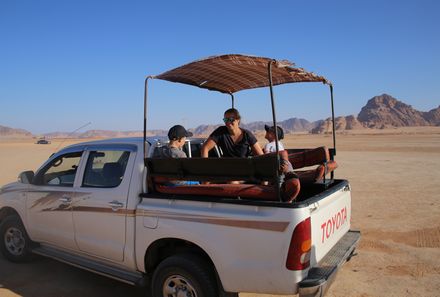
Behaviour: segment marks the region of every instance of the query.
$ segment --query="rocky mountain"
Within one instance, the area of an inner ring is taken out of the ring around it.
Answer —
[[[422,114],[424,119],[432,125],[439,126],[440,126],[440,106],[436,108],[431,110],[428,112],[423,112]]]
[[[357,117],[352,116],[344,117],[339,117],[335,119],[335,125],[336,131],[359,129],[366,128],[381,129],[393,127],[424,126],[440,126],[440,106],[428,112],[422,112],[415,109],[411,106],[406,104],[387,94],[382,95],[371,98],[361,110]],[[311,133],[328,133],[332,131],[331,119],[327,119],[321,123],[311,131]]]
[[[277,124],[284,129],[283,130],[287,133],[294,132],[299,132],[308,131],[312,129],[312,128],[316,126],[316,122],[310,122],[304,119],[296,118],[291,118],[286,120],[277,122],[279,123]],[[274,124],[270,121],[266,122],[258,121],[260,122],[254,122],[246,124],[246,123],[242,125],[243,127],[252,131],[257,131],[261,130],[262,131],[264,130],[264,126],[267,125],[271,126]]]
[[[362,123],[358,121],[358,120],[354,115],[350,115],[350,116],[343,117],[343,116],[335,118],[335,130],[337,131],[341,131],[359,129],[363,129],[364,127]],[[330,133],[332,132],[332,123],[331,118],[328,118],[325,120],[317,122],[319,123],[309,131],[313,134]]]
[[[187,129],[190,131],[195,135],[206,136],[210,135],[216,128],[220,126],[220,125],[216,124],[218,125],[200,125],[193,129]],[[166,136],[166,133],[165,134]]]
[[[49,138],[106,138],[129,137],[138,137],[143,136],[143,131],[123,131],[101,130],[88,130],[88,131],[81,133],[54,132],[44,134],[44,137]],[[147,136],[163,136],[167,134],[167,131],[161,130],[147,130]]]
[[[102,138],[100,137],[107,138],[130,137],[135,137],[144,135],[142,131],[120,131],[100,130],[89,130],[79,135],[78,134],[78,138]]]
[[[293,132],[300,132],[309,131],[316,126],[317,122],[310,122],[304,119],[298,118],[291,118],[286,120],[285,120],[278,123],[284,130],[286,133]],[[268,125],[272,126],[272,123],[268,123]]]
[[[29,132],[29,131],[22,129],[17,129],[4,126],[1,126],[0,124],[0,138],[29,138],[33,137],[32,133]]]
[[[383,95],[372,97],[361,110],[361,111],[358,115],[358,119],[365,127],[372,128],[379,128],[381,129],[391,127],[420,126],[430,125],[430,123],[423,118],[423,113],[400,101],[387,94],[381,94]]]
[[[341,131],[370,128],[374,129],[378,128],[380,129],[392,127],[423,126],[440,126],[440,106],[427,112],[421,112],[406,104],[387,94],[382,95],[371,98],[361,110],[357,117],[353,115],[347,116],[343,116],[335,118],[335,125],[336,131]],[[286,133],[298,132],[325,133],[331,133],[332,129],[331,118],[314,122],[310,122],[304,119],[296,118],[291,118],[280,122],[277,124],[282,127]],[[47,138],[103,138],[143,136],[143,131],[120,131],[98,130],[91,130],[81,133],[77,133],[55,132],[42,135]],[[18,138],[33,137],[31,133],[25,130],[0,126],[0,138]],[[206,137],[220,125],[218,124],[210,124],[199,126],[189,130],[197,136]],[[257,122],[242,123],[242,127],[255,132],[260,131],[264,131],[264,125],[272,125],[272,122],[255,121]],[[147,136],[167,136],[167,130],[148,130]]]

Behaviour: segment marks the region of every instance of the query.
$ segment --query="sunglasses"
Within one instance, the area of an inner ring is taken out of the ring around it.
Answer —
[[[228,117],[230,118],[223,118],[224,123],[229,123],[227,122],[231,123],[235,121],[236,119],[232,117]]]

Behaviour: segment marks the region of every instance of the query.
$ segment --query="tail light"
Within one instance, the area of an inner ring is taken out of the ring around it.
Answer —
[[[311,222],[310,217],[303,221],[298,224],[295,228],[292,236],[289,248],[288,253],[286,264],[286,268],[290,270],[302,270],[308,268],[310,264],[311,242]]]

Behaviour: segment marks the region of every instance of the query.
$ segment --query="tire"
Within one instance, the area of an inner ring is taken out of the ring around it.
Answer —
[[[194,297],[218,297],[218,289],[213,270],[208,263],[199,257],[191,254],[183,254],[171,256],[162,261],[155,270],[152,281],[152,297],[175,297],[179,296]]]
[[[0,226],[0,250],[5,258],[12,262],[26,262],[30,260],[32,255],[31,251],[31,247],[32,243],[28,236],[26,231],[20,218],[16,215],[11,215],[4,219]]]
[[[220,295],[220,297],[239,297],[239,295],[240,294],[236,293],[222,292]]]

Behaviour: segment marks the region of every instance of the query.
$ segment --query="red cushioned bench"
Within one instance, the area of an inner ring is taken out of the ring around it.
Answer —
[[[331,180],[333,176],[333,171],[338,167],[337,162],[333,160],[328,148],[324,146],[312,149],[288,149],[288,157],[294,169],[298,169],[317,165],[316,168],[305,170],[295,170],[295,172],[298,176],[301,182],[305,184],[309,183],[324,182],[326,181],[326,175],[331,174]]]
[[[150,192],[157,192],[167,194],[197,195],[223,197],[229,197],[269,201],[279,201],[278,191],[275,172],[279,167],[276,155],[264,155],[252,158],[148,158],[144,160],[147,167],[149,180],[148,183]],[[280,196],[283,201],[292,202],[298,196],[300,189],[300,183],[298,179],[291,177],[285,181],[284,185],[280,188]],[[170,186],[166,183],[171,180],[209,181],[210,184]],[[226,184],[232,180],[245,180],[247,184]],[[262,181],[268,181],[270,185],[262,185]]]

